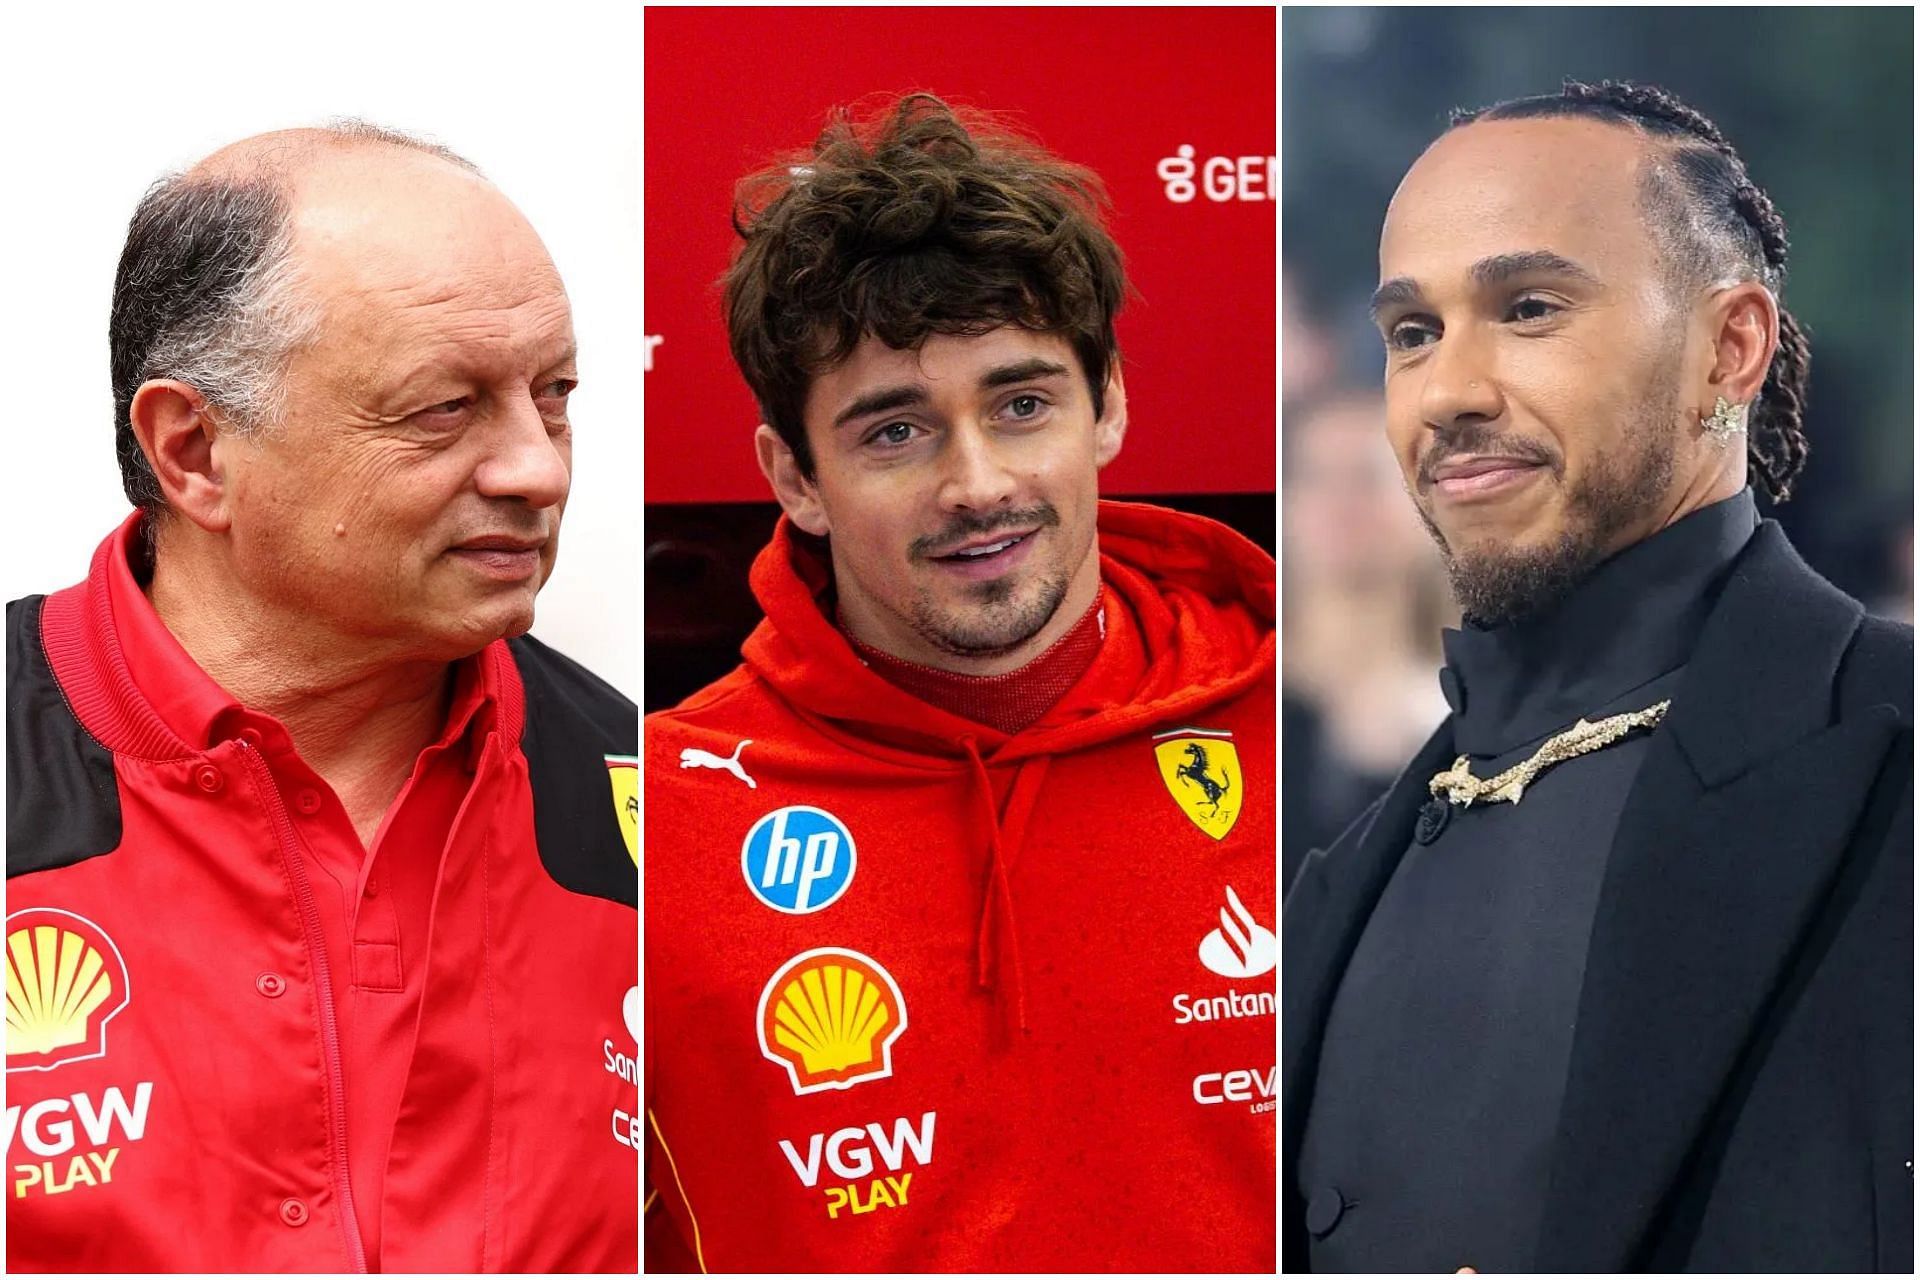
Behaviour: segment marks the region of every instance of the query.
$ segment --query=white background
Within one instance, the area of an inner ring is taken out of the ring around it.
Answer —
[[[524,213],[546,244],[570,293],[581,354],[581,384],[573,399],[574,472],[557,569],[540,597],[534,633],[639,701],[641,293],[640,216],[640,6],[529,3],[508,8],[393,3],[73,7],[66,15],[4,19],[9,68],[0,92],[6,123],[0,211],[3,276],[5,501],[0,583],[5,599],[60,589],[84,578],[93,549],[128,512],[115,459],[107,332],[113,276],[131,212],[152,180],[251,133],[354,115],[431,138],[470,158]]]

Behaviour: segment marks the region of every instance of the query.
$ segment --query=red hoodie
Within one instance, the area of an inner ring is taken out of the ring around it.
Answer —
[[[1011,736],[923,703],[868,669],[833,624],[829,566],[782,524],[751,575],[767,618],[746,643],[742,668],[645,725],[645,962],[649,1268],[725,1271],[1271,1271],[1275,1264],[1275,978],[1274,584],[1272,559],[1222,525],[1153,507],[1103,502],[1099,513],[1104,639],[1093,665],[1041,720]]]

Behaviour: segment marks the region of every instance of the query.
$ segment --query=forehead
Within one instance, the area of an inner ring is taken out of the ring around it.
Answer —
[[[293,191],[294,256],[304,289],[323,309],[329,344],[357,341],[370,345],[376,358],[448,342],[478,352],[498,346],[510,354],[571,339],[570,313],[563,285],[537,235],[507,199],[480,178],[428,156],[401,153],[343,156],[304,174]]]
[[[1587,266],[1606,281],[1648,269],[1654,258],[1639,202],[1639,181],[1648,152],[1646,142],[1630,128],[1580,118],[1476,122],[1445,134],[1422,155],[1403,180],[1390,205],[1380,241],[1381,278],[1410,277],[1426,286],[1462,281],[1475,261],[1496,255],[1546,249]]]

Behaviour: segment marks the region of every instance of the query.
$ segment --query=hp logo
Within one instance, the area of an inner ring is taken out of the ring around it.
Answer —
[[[845,891],[853,878],[856,856],[854,841],[847,827],[831,813],[809,806],[788,806],[764,815],[750,830],[742,846],[742,870],[749,888],[764,904],[787,914],[808,914],[833,904]]]

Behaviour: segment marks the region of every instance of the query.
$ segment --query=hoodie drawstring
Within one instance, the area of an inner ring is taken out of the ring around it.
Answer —
[[[1026,985],[1008,873],[1011,856],[1017,852],[1046,771],[1047,757],[1035,757],[1019,766],[1006,809],[1006,823],[1003,827],[986,767],[973,735],[962,736],[988,830],[990,860],[988,884],[983,898],[977,934],[976,983],[981,990],[993,989],[991,929],[995,901],[1000,905],[1014,976],[1013,1008],[1016,1026],[1023,1034],[1030,1031],[1026,1016]]]

